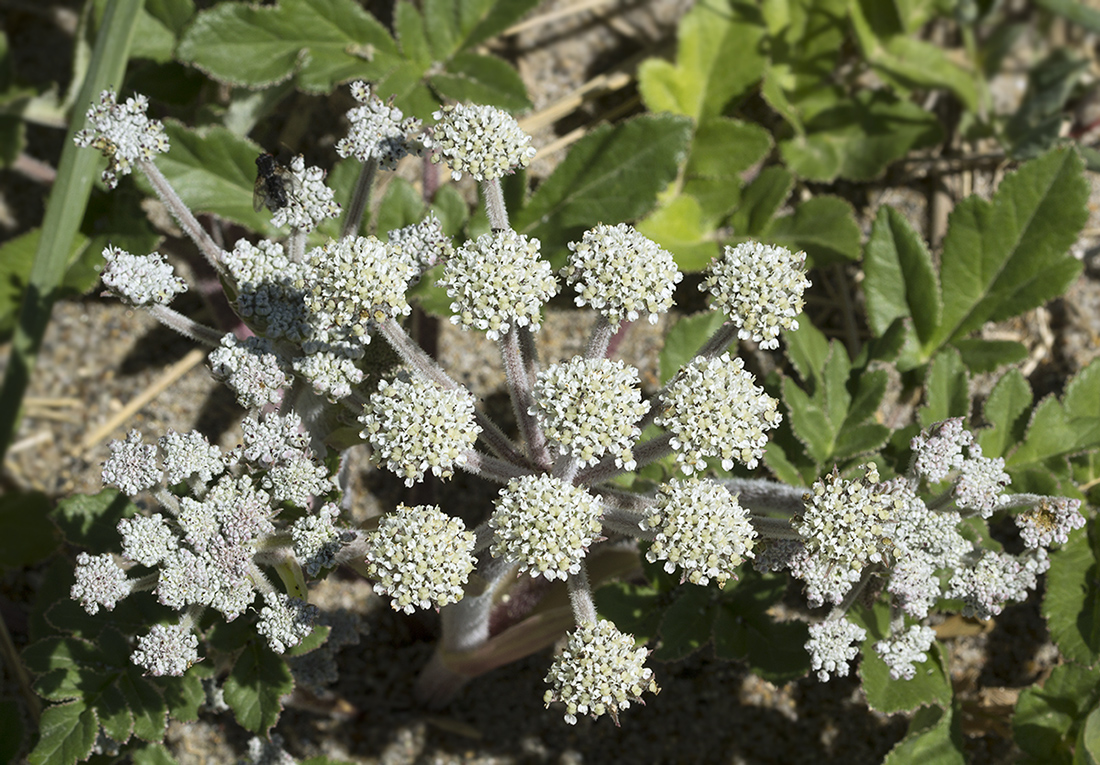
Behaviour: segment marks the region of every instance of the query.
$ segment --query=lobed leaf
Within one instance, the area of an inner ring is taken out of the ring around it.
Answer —
[[[1077,530],[1070,534],[1068,542],[1050,553],[1050,568],[1047,574],[1042,609],[1052,639],[1066,658],[1077,663],[1092,666],[1100,660],[1100,592],[1095,577],[1097,554],[1095,546],[1096,523],[1092,522],[1083,530]]]
[[[285,661],[261,641],[254,638],[249,640],[235,662],[223,688],[225,701],[231,708],[238,723],[248,730],[257,733],[264,733],[275,725],[282,711],[281,698],[293,690],[294,682]]]

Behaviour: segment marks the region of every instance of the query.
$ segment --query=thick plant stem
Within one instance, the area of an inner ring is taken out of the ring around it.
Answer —
[[[197,322],[164,305],[152,304],[146,308],[151,315],[164,325],[186,337],[209,347],[217,347],[225,334]]]
[[[546,471],[552,467],[552,462],[544,435],[534,415],[530,414],[533,404],[532,378],[528,376],[519,342],[519,333],[529,330],[512,326],[500,339],[500,350],[519,429],[528,446],[528,452],[532,460]]]
[[[509,229],[508,213],[504,202],[502,189],[499,178],[490,178],[482,182],[481,186],[487,214],[493,232]]]
[[[607,354],[611,337],[615,333],[607,319],[601,314],[599,314],[588,343],[585,354],[586,359],[595,359],[604,358]]]
[[[214,241],[183,202],[166,178],[151,160],[138,160],[136,164],[149,181],[157,195],[186,234],[196,245],[210,264],[220,273],[224,272],[222,261],[225,253]]]
[[[371,191],[378,166],[377,160],[372,158],[363,164],[356,182],[348,208],[341,234],[341,238],[357,234],[361,227],[363,217],[369,201]]]
[[[577,624],[596,624],[597,614],[585,565],[582,561],[579,573],[569,575],[567,583],[570,601]]]

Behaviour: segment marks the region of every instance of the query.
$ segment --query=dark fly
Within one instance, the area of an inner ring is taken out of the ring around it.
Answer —
[[[274,212],[289,205],[289,197],[294,194],[296,185],[296,177],[276,160],[274,156],[268,153],[263,153],[258,156],[255,161],[257,168],[257,177],[254,185],[253,206],[257,212],[266,205],[269,210]]]

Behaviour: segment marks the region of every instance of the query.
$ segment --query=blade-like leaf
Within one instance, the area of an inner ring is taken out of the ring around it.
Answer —
[[[876,335],[882,335],[893,321],[900,317],[911,317],[918,336],[923,340],[927,339],[939,323],[942,308],[937,277],[931,256],[922,239],[900,212],[884,205],[879,210],[864,252],[863,264],[865,275],[863,286],[867,304],[868,322]]]
[[[512,111],[525,109],[531,106],[523,83],[515,69],[504,61],[493,56],[470,53],[459,53],[446,63],[447,72],[428,78],[432,87],[448,99],[491,105]]]
[[[783,216],[774,220],[768,231],[768,239],[795,251],[804,250],[812,261],[812,266],[822,266],[833,263],[852,261],[859,257],[861,234],[851,206],[848,202],[838,197],[824,195],[812,198],[798,206],[793,214]]]
[[[758,176],[742,190],[740,202],[731,219],[734,232],[738,237],[750,237],[761,238],[767,235],[774,215],[789,195],[794,183],[794,176],[780,165],[773,165],[762,170]]]

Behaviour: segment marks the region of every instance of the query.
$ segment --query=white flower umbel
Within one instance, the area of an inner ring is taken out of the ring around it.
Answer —
[[[283,593],[274,591],[263,594],[265,604],[260,610],[257,631],[266,638],[269,646],[275,653],[282,654],[300,643],[311,633],[318,614],[317,607]]]
[[[1057,497],[1041,497],[1034,506],[1014,516],[1014,520],[1025,544],[1030,549],[1048,547],[1053,544],[1066,544],[1071,532],[1085,525],[1086,520],[1079,510],[1081,504],[1080,500]]]
[[[236,393],[238,404],[247,409],[257,409],[267,404],[275,404],[280,401],[282,389],[289,388],[294,381],[288,371],[289,364],[275,350],[273,343],[265,337],[253,336],[240,340],[231,332],[222,337],[220,346],[210,353],[208,358],[213,376],[222,381]]]
[[[1001,503],[1003,489],[1010,484],[1011,479],[1004,469],[1004,458],[985,458],[979,445],[973,442],[968,449],[968,458],[962,462],[959,475],[954,490],[955,503],[960,509],[977,511],[984,518],[989,518]]]
[[[337,153],[342,157],[355,156],[360,162],[377,161],[379,166],[384,169],[393,170],[401,159],[410,154],[420,155],[424,149],[417,137],[421,122],[413,118],[405,119],[401,110],[372,95],[369,85],[361,81],[351,83],[351,94],[361,105],[348,111],[346,116],[351,124],[348,135],[336,143]]]
[[[523,132],[514,118],[498,108],[481,105],[454,104],[445,106],[432,115],[436,122],[429,145],[434,151],[432,157],[433,162],[443,161],[451,168],[453,180],[459,180],[463,173],[469,173],[478,181],[498,179],[528,165],[536,152],[530,145],[530,136]]]
[[[118,565],[110,554],[92,556],[85,552],[80,552],[76,558],[75,581],[70,591],[70,597],[79,602],[86,612],[92,615],[97,614],[101,606],[111,611],[118,602],[130,594],[133,584],[127,579],[126,572]]]
[[[545,679],[550,688],[543,697],[546,706],[556,702],[565,703],[565,721],[571,724],[577,723],[577,715],[588,714],[595,718],[608,713],[618,724],[618,711],[629,707],[631,703],[643,703],[641,697],[644,692],[659,693],[652,670],[644,666],[649,650],[635,647],[634,636],[620,632],[611,621],[602,620],[595,624],[582,624],[570,632],[567,645],[555,659]]]
[[[985,620],[1000,614],[1008,601],[1023,601],[1027,596],[1027,591],[1037,584],[1036,574],[1043,572],[1006,553],[983,550],[975,554],[977,559],[955,572],[950,583],[949,597],[962,599],[964,603],[963,615]]]
[[[178,549],[178,540],[173,531],[165,522],[163,516],[158,513],[150,516],[137,516],[121,519],[116,527],[122,539],[123,558],[150,567],[157,565]]]
[[[650,323],[656,323],[660,314],[667,312],[672,305],[675,285],[683,279],[671,254],[626,224],[613,226],[600,225],[584,233],[581,241],[569,243],[570,254],[562,275],[576,290],[575,304],[580,307],[587,305],[602,315],[614,330],[623,320],[634,321],[645,313]]]
[[[973,442],[972,434],[964,428],[962,418],[952,418],[932,425],[911,439],[910,445],[913,452],[913,470],[933,484],[942,481],[954,470],[960,468],[964,461],[963,450]]]
[[[396,511],[383,517],[376,532],[369,536],[366,558],[367,568],[379,592],[390,597],[393,609],[411,613],[417,608],[425,609],[455,603],[463,597],[465,585],[474,566],[473,550],[475,539],[460,519],[449,517],[436,506],[410,507],[400,504]]]
[[[229,294],[235,298],[235,310],[256,332],[271,340],[285,339],[299,344],[312,333],[304,300],[307,286],[312,280],[307,277],[309,269],[304,263],[292,263],[279,243],[262,240],[255,245],[243,239],[237,241],[232,252],[225,253],[222,261],[230,276],[233,288]]]
[[[866,630],[844,619],[837,619],[810,625],[809,630],[810,638],[805,647],[811,658],[811,665],[821,682],[827,682],[831,676],[844,677],[849,674],[849,663],[859,652],[858,644],[866,638]]]
[[[475,404],[473,395],[464,388],[444,390],[418,375],[389,382],[382,380],[359,419],[364,428],[359,435],[371,443],[375,458],[411,486],[420,481],[428,470],[439,478],[451,478],[454,467],[464,465],[481,429],[475,422]]]
[[[354,354],[320,351],[306,356],[295,358],[292,365],[295,372],[309,382],[315,393],[324,397],[334,403],[351,395],[355,386],[364,380],[364,372],[356,366],[356,360],[350,357]]]
[[[506,230],[482,235],[475,241],[467,241],[447,263],[439,283],[451,298],[452,324],[485,331],[490,339],[496,340],[513,326],[530,326],[534,330],[539,329],[541,307],[557,292],[557,286],[550,265],[539,257],[540,241]]]
[[[77,132],[74,137],[75,145],[82,147],[91,147],[101,151],[108,161],[108,165],[102,174],[102,179],[109,190],[115,188],[120,177],[131,173],[134,163],[140,160],[151,160],[159,153],[166,153],[170,147],[162,122],[147,119],[148,98],[138,94],[121,104],[116,103],[116,94],[109,89],[101,93],[99,103],[89,108],[86,116],[91,126]]]
[[[186,480],[195,481],[195,486],[202,488],[225,469],[226,461],[219,447],[210,444],[206,437],[197,431],[190,431],[185,434],[170,430],[157,441],[164,455],[164,468],[168,484],[174,484]]]
[[[444,233],[441,222],[432,211],[418,223],[388,232],[388,241],[400,248],[402,255],[421,273],[441,262],[445,262],[453,255],[454,249],[450,238]]]
[[[744,362],[739,358],[733,358],[727,353],[718,358],[696,357],[680,371],[662,395],[663,407],[654,422],[672,432],[670,444],[676,451],[681,469],[688,475],[705,469],[704,458],[719,458],[724,470],[732,469],[736,459],[751,469],[756,466],[767,443],[767,431],[778,426],[782,417],[777,410],[777,402],[754,383],[754,377],[744,369]]]
[[[148,634],[138,639],[138,646],[131,656],[132,662],[144,669],[147,675],[156,676],[182,676],[198,659],[197,649],[198,639],[188,626],[180,625],[158,625],[153,626]]]
[[[893,680],[912,680],[916,673],[916,665],[928,660],[926,653],[935,641],[935,632],[931,627],[920,625],[912,625],[905,633],[876,643],[874,649],[887,665]]]
[[[142,256],[134,255],[114,246],[109,245],[103,250],[104,266],[101,276],[104,284],[112,294],[124,303],[131,306],[158,305],[168,305],[177,295],[187,291],[187,283],[175,274],[174,270],[162,254],[155,252]]]
[[[601,530],[600,516],[601,510],[598,500],[582,487],[572,485],[546,475],[538,475],[513,480],[501,491],[489,523],[495,533],[492,554],[519,563],[520,570],[534,576],[542,575],[549,580],[565,578],[580,571],[580,566],[589,546]]]
[[[159,483],[162,479],[162,472],[157,462],[157,449],[155,445],[143,444],[140,432],[131,429],[125,441],[113,440],[109,445],[111,455],[104,464],[102,474],[103,484],[115,486],[127,495],[132,496]]]
[[[886,556],[893,553],[893,530],[905,506],[902,498],[884,491],[878,483],[879,476],[874,465],[867,465],[863,476],[853,481],[842,478],[836,470],[815,482],[805,497],[805,510],[801,517],[792,519],[792,524],[805,541],[809,550],[846,569],[859,572],[870,563],[884,562]]]
[[[336,556],[342,547],[351,541],[354,536],[352,532],[337,528],[335,523],[341,513],[339,507],[333,503],[327,503],[315,514],[303,516],[294,522],[290,529],[294,554],[309,576],[314,577],[323,569],[334,567],[337,563]]]
[[[568,454],[583,463],[594,465],[606,454],[613,454],[617,466],[633,471],[636,466],[631,448],[641,434],[636,424],[649,409],[650,403],[642,401],[637,369],[622,362],[602,358],[590,360],[576,355],[569,361],[551,366],[538,374],[534,387],[534,405],[528,413],[535,416],[550,442],[557,445],[561,454]]]
[[[326,219],[339,217],[342,208],[334,200],[334,191],[324,183],[326,172],[318,167],[306,167],[302,155],[291,159],[288,169],[294,179],[290,184],[293,192],[286,195],[288,203],[275,211],[272,217],[272,224],[278,227],[288,226],[303,232],[311,231]]]
[[[743,340],[753,340],[765,349],[777,349],[780,330],[797,330],[798,324],[796,318],[802,311],[804,290],[811,285],[805,274],[805,252],[794,253],[783,247],[746,241],[736,246],[725,246],[722,257],[712,263],[699,289],[712,293],[714,306],[725,313],[739,329],[738,337]]]
[[[416,274],[415,269],[391,246],[373,237],[348,236],[315,249],[309,255],[309,270],[307,275],[305,301],[314,331],[314,343],[330,343],[354,347],[367,344],[370,340],[370,324],[404,316],[412,311],[405,297],[409,282]]]
[[[643,529],[656,531],[656,537],[646,555],[648,562],[665,561],[664,570],[669,573],[681,568],[683,579],[704,587],[713,578],[721,587],[730,578],[736,578],[735,570],[746,557],[753,558],[753,540],[757,535],[749,520],[749,514],[724,487],[713,481],[691,480],[674,480],[659,487],[656,497],[657,511],[642,523]]]

